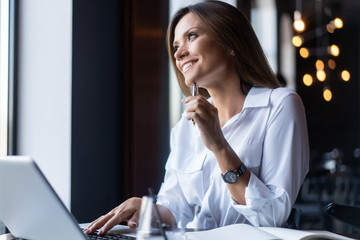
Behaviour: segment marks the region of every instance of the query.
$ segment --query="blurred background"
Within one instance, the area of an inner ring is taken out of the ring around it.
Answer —
[[[146,195],[149,186],[159,190],[164,174],[164,167],[169,151],[169,137],[171,128],[178,120],[183,110],[182,98],[166,53],[165,36],[167,25],[172,14],[181,7],[198,1],[152,0],[109,0],[105,1],[89,0],[1,0],[0,12],[0,155],[28,155],[34,158],[62,200],[80,222],[88,222],[107,212],[129,197]],[[360,0],[232,0],[227,2],[241,9],[251,21],[271,65],[283,85],[296,90],[303,100],[306,110],[311,152],[310,171],[299,194],[295,207],[301,210],[300,229],[325,229],[338,232],[359,232],[355,228],[330,218],[325,213],[326,204],[333,202],[360,206],[360,127],[359,45],[360,19]]]

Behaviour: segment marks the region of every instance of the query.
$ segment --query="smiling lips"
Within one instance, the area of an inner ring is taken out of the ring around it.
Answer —
[[[183,65],[182,70],[183,74],[184,73],[194,64],[195,64],[195,61],[190,61],[192,62],[187,62],[187,63]]]

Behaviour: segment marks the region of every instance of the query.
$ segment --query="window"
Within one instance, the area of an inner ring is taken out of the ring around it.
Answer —
[[[12,141],[13,136],[11,130],[13,126],[13,111],[14,113],[13,95],[14,83],[12,74],[14,65],[13,63],[14,35],[14,26],[15,0],[4,0],[0,2],[0,156],[12,154]]]
[[[1,1],[0,4],[0,155],[8,155],[8,150],[9,122],[8,124],[9,116],[9,70],[8,72],[9,66],[8,62],[9,56],[9,8],[9,1]]]
[[[251,23],[255,31],[264,51],[273,70],[276,73],[278,69],[277,62],[277,27],[276,18],[277,20],[276,13],[277,15],[275,0],[257,0],[251,3],[253,3],[251,10]]]
[[[14,2],[10,3],[10,1],[4,0],[0,2],[0,156],[7,155],[9,154],[9,125],[10,127],[9,118],[10,114],[9,107],[11,104],[9,103],[10,89],[13,87],[9,80],[9,55],[10,50],[9,43],[11,35],[10,34],[10,5],[13,5]],[[0,220],[0,234],[5,233],[5,226]]]

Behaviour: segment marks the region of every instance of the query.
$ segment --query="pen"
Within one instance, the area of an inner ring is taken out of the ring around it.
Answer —
[[[196,83],[195,82],[192,86],[192,96],[198,96],[198,87]],[[192,119],[192,124],[195,125],[195,121],[196,120]]]

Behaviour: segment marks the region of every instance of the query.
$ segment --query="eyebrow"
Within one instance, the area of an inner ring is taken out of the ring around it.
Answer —
[[[200,27],[194,26],[196,27],[191,27],[182,34],[182,37],[186,36],[188,33],[194,29],[202,29]],[[173,44],[174,47],[178,42],[179,41],[174,41]],[[175,33],[174,36],[175,38]]]

